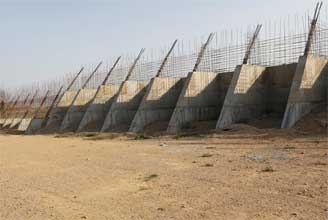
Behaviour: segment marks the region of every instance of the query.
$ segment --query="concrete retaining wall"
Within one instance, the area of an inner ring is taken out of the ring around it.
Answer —
[[[169,121],[172,115],[181,91],[184,84],[185,79],[180,78],[166,77],[156,77],[151,80],[146,92],[130,127],[130,132],[140,132],[144,131],[145,127],[154,123],[161,124],[161,126],[156,129],[162,130],[166,130]]]
[[[2,128],[9,128],[10,124],[13,122],[14,118],[13,119],[14,115],[13,117],[12,115],[8,117],[4,122],[2,126]]]
[[[42,127],[42,126],[46,125],[46,115],[48,111],[49,111],[51,106],[44,106],[36,112],[25,132],[27,134],[34,134],[38,132]]]
[[[40,104],[36,104],[32,106],[31,106],[28,111],[26,111],[24,116],[21,121],[17,129],[19,130],[17,131],[26,131],[28,128],[35,115],[37,112],[39,106],[38,105]]]
[[[290,91],[292,80],[296,71],[297,63],[292,63],[294,64],[282,65],[278,66],[268,67],[267,68],[264,75],[266,83],[267,90],[266,95],[266,113],[274,113],[278,114],[282,122],[284,112],[287,104],[288,98]]]
[[[328,60],[328,59],[320,56],[309,55],[308,57],[300,57],[295,75],[294,76],[290,93],[287,106],[285,112],[283,121],[281,127],[284,128],[289,128],[293,126],[297,121],[310,112],[317,104],[327,103]]]
[[[12,118],[3,118],[5,119],[1,119],[0,124],[0,129],[7,127],[11,124]]]
[[[27,128],[25,132],[25,134],[34,134],[38,132],[42,127],[42,126],[44,119],[45,118],[33,118],[30,122],[28,127]]]
[[[11,110],[11,107],[8,108],[7,106],[4,111],[4,112],[1,113],[0,116],[1,114],[0,123],[0,130],[5,123],[6,121],[10,116],[10,114],[11,113],[7,112]]]
[[[12,120],[10,115],[3,121],[3,125],[2,123],[1,128],[4,128],[8,126],[10,120],[11,121]]]
[[[120,85],[107,85],[103,86],[100,86],[99,91],[96,96],[92,103],[89,106],[83,118],[80,123],[77,131],[79,132],[86,131],[90,132],[93,131],[100,131],[102,127],[105,120],[107,114],[117,94],[120,87]]]
[[[265,67],[253,65],[242,65],[237,67],[233,75],[231,83],[226,96],[224,102],[219,118],[217,125],[217,128],[223,128],[230,124],[244,122],[251,118],[255,118],[260,116],[264,112],[266,108],[266,87],[264,77]]]
[[[195,122],[206,121],[216,121],[219,116],[220,110],[223,104],[224,99],[230,83],[233,73],[220,73],[220,74],[212,72],[194,72],[188,74],[187,78],[171,118],[169,124],[167,131],[170,133],[174,133],[178,131],[183,128],[189,127],[191,123]],[[215,123],[212,127],[215,128]]]
[[[0,121],[0,127],[2,127],[2,126],[5,122],[6,119],[5,118],[1,118]]]
[[[9,126],[10,129],[18,129],[19,126],[23,119],[26,115],[28,111],[28,107],[20,107],[22,108],[18,108],[17,112],[15,114],[14,118],[12,120],[10,125]]]
[[[11,124],[12,124],[15,119],[18,120],[19,120],[18,116],[20,111],[22,111],[21,107],[16,107],[13,109],[11,109],[10,113],[7,114],[7,116],[2,125],[2,128],[9,128]]]
[[[26,117],[22,119],[18,127],[18,130],[21,131],[26,131],[30,124],[32,120],[32,118],[30,117]]]
[[[52,132],[56,132],[58,131],[65,116],[70,106],[74,100],[75,96],[76,96],[78,91],[66,91],[63,95],[58,104],[58,105],[54,107],[49,116],[49,118],[45,127],[45,128],[42,129],[42,132],[47,132],[45,133]]]
[[[15,117],[12,121],[10,125],[9,126],[10,129],[17,129],[22,119],[21,117]]]
[[[107,131],[111,130],[118,131],[128,131],[128,130],[137,111],[142,99],[145,94],[147,86],[149,82],[143,81],[134,81],[130,80],[124,82],[120,89],[117,96],[110,109],[107,115],[102,128],[101,131]]]
[[[220,129],[234,123],[244,123],[253,118],[258,118],[267,113],[276,113],[281,115],[281,128],[291,128],[298,120],[307,114],[319,104],[327,103],[328,75],[328,58],[310,55],[306,57],[300,57],[298,64],[293,64],[269,67],[253,65],[241,65],[232,73],[194,72],[188,74],[187,78],[159,77],[153,78],[150,82],[129,80],[120,85],[108,85],[100,87],[96,97],[96,89],[85,89],[78,91],[71,91],[65,92],[58,104],[51,112],[45,130],[49,132],[62,131],[122,131],[143,132],[147,127],[157,123],[165,124],[165,129],[170,133],[176,132],[197,122],[218,120],[216,126]],[[42,123],[46,120],[44,114],[48,109],[44,108],[43,115],[35,115],[35,109],[30,109],[27,114],[26,109],[19,109],[5,120],[1,118],[0,123],[3,127],[17,128],[28,133],[33,133],[41,128]]]
[[[67,132],[71,131],[72,132],[76,131],[87,109],[89,105],[92,101],[95,95],[97,90],[95,89],[81,89],[78,94],[75,98],[72,104],[69,108],[62,122],[60,129],[61,132]]]
[[[269,67],[265,67],[253,65],[243,65],[237,67],[235,72],[229,89],[217,124],[217,128],[223,128],[234,123],[246,123],[250,120],[254,119],[258,119],[265,115],[271,115],[268,117],[272,117],[272,123],[277,123],[273,120],[279,121],[278,124],[282,121],[284,110],[286,106],[293,78],[296,70],[297,64],[282,65]]]

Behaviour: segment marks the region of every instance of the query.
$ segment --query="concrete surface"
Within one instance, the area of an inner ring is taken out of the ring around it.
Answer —
[[[191,124],[195,122],[208,121],[214,120],[216,121],[219,116],[220,110],[223,104],[224,99],[230,83],[233,73],[220,73],[220,74],[212,72],[194,72],[188,74],[187,78],[171,118],[169,124],[167,131],[170,133],[175,133],[182,129],[191,128]],[[213,125],[213,129],[216,127]]]
[[[9,129],[18,129],[20,125],[20,124],[25,117],[28,113],[29,109],[28,108],[30,107],[25,107],[27,106],[20,108],[16,113],[14,118],[9,126]]]
[[[8,126],[12,123],[13,119],[13,116],[9,116],[6,120],[5,119],[3,125],[2,123],[2,128],[3,128],[10,127]]]
[[[23,109],[21,108],[24,108],[23,104],[21,103],[10,110],[10,113],[7,113],[6,119],[4,121],[2,125],[2,128],[9,128],[11,124],[15,121],[15,124],[17,124],[17,122],[21,116]]]
[[[66,91],[61,98],[57,105],[52,110],[49,116],[49,118],[45,127],[45,128],[42,129],[43,132],[57,132],[60,128],[62,121],[63,121],[67,111],[74,100],[78,92],[79,91]]]
[[[12,125],[15,120],[16,122],[14,123],[17,123],[18,120],[19,122],[19,118],[17,118],[14,116],[12,117],[7,119],[4,125],[3,124],[3,128],[9,128],[11,125],[11,123]]]
[[[97,89],[81,89],[69,108],[62,122],[60,129],[61,132],[74,132],[77,130],[80,123],[89,105],[92,101],[97,91]]]
[[[17,129],[19,131],[23,131],[25,132],[27,130],[35,115],[36,114],[39,107],[39,104],[35,103],[37,104],[33,104],[33,106],[32,106],[26,111],[24,116],[21,121]]]
[[[184,84],[185,79],[180,78],[166,77],[156,77],[151,80],[146,92],[130,127],[130,132],[143,132],[146,127],[152,124],[164,124],[164,131],[166,129],[169,121],[172,115],[181,91]],[[156,129],[162,130],[162,127],[157,127]]]
[[[265,111],[267,98],[266,93],[266,87],[264,78],[264,74],[266,67],[254,65],[240,65],[242,66],[237,66],[232,78],[232,80],[226,96],[224,102],[216,127],[220,129],[234,123],[245,123],[249,119],[258,117]]]
[[[26,117],[22,119],[17,129],[17,130],[22,131],[26,131],[30,124],[33,118],[29,117]]]
[[[327,103],[328,65],[328,59],[325,57],[323,57],[312,55],[300,57],[296,71],[294,76],[290,93],[287,106],[285,112],[283,121],[281,127],[284,128],[289,128],[293,126],[297,121],[307,114],[314,108],[318,105],[323,103]]]
[[[115,98],[115,100],[111,106],[109,111],[106,117],[103,125],[101,131],[105,132],[106,131],[128,131],[134,117],[138,109],[142,99],[145,94],[147,85],[150,82],[146,81],[138,81],[128,80],[123,83],[119,90],[118,94]]]
[[[286,107],[291,86],[296,69],[298,63],[292,63],[292,64],[267,67],[265,72],[264,79],[265,77],[267,91],[266,92],[266,108],[265,113],[274,113],[278,114],[282,122],[284,112]]]
[[[119,85],[109,84],[111,85],[100,86],[99,91],[93,101],[89,106],[83,118],[80,123],[77,131],[80,132],[93,132],[100,131],[102,127],[105,120],[107,114],[117,94],[120,87],[120,85]]]
[[[43,126],[46,125],[46,115],[48,111],[49,111],[51,106],[44,105],[39,109],[38,110],[35,114],[25,132],[25,134],[34,134],[41,130]]]
[[[33,118],[29,124],[29,125],[26,130],[25,133],[26,134],[33,134],[37,133],[41,128],[42,130],[42,126],[44,119],[45,118]]]

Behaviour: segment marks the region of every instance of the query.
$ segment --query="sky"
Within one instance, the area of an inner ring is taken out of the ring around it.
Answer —
[[[96,63],[100,60],[130,52],[135,54],[141,47],[150,48],[158,48],[171,42],[175,39],[191,39],[215,31],[260,23],[264,19],[275,19],[309,11],[311,15],[317,0],[179,0],[0,0],[0,87],[12,88],[47,79],[52,79],[59,75],[77,70],[84,64]]]

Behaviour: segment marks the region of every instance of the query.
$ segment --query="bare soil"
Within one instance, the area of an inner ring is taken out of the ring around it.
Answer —
[[[225,131],[205,135],[183,134],[150,138],[128,134],[106,134],[86,133],[78,135],[68,134],[41,136],[32,136],[0,134],[0,220],[11,220],[30,219],[37,220],[66,220],[82,219],[105,220],[162,219],[215,220],[288,219],[321,220],[328,218],[327,176],[328,160],[327,131],[313,132],[294,130],[259,129],[246,125],[236,125]]]

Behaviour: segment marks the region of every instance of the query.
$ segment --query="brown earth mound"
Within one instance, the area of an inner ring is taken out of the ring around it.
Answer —
[[[326,133],[327,135],[328,127],[328,106],[326,105],[320,105],[314,109],[307,115],[299,121],[298,121],[294,127],[294,129],[301,131],[313,133]]]

